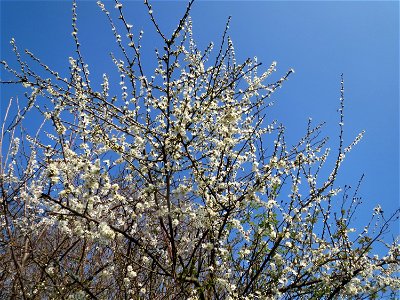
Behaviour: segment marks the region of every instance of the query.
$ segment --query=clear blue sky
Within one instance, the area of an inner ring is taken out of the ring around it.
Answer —
[[[310,2],[298,1],[199,1],[194,4],[192,12],[195,37],[203,47],[210,41],[219,42],[227,17],[232,16],[230,31],[239,60],[255,56],[267,67],[275,59],[278,63],[275,79],[292,67],[297,71],[274,97],[276,104],[270,111],[270,115],[286,125],[289,140],[295,141],[304,133],[308,117],[312,117],[315,122],[328,121],[323,133],[331,137],[331,146],[336,149],[338,130],[338,117],[336,110],[339,104],[340,74],[345,73],[345,139],[348,144],[362,130],[367,130],[364,139],[350,154],[344,163],[339,182],[355,185],[361,175],[365,173],[365,180],[360,191],[365,203],[357,219],[362,222],[366,212],[370,212],[377,203],[381,203],[385,212],[394,211],[399,205],[399,2],[371,1],[366,2],[356,1],[314,1]],[[71,3],[67,1],[1,1],[1,59],[14,61],[8,41],[14,36],[20,49],[28,48],[55,69],[67,74],[68,57],[74,55],[73,41],[71,35]],[[102,73],[113,67],[108,55],[109,50],[115,51],[115,43],[104,17],[94,1],[78,1],[78,15],[79,37],[83,46],[83,52],[95,80],[100,80]],[[159,42],[148,22],[145,8],[141,1],[127,1],[126,12],[129,20],[137,29],[144,29],[145,58],[154,63],[152,50]],[[184,11],[186,1],[173,2],[159,1],[153,3],[154,12],[165,32],[171,32]],[[1,114],[4,115],[4,104],[10,96],[15,95],[15,89],[1,90]],[[112,2],[105,2],[108,7],[113,8]]]

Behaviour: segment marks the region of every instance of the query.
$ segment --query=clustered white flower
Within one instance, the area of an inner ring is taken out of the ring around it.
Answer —
[[[127,33],[121,33],[103,3],[97,4],[106,15],[122,56],[112,54],[116,74],[103,74],[99,89],[90,80],[91,76],[80,52],[76,23],[76,2],[74,6],[72,34],[77,45],[77,57],[69,58],[70,76],[62,78],[28,52],[30,56],[51,74],[53,80],[42,78],[32,70],[23,67],[20,74],[4,63],[5,68],[19,78],[24,88],[31,90],[29,101],[43,116],[43,129],[33,138],[14,128],[8,132],[11,141],[8,156],[1,159],[0,177],[5,208],[0,217],[5,245],[4,265],[14,272],[4,283],[21,287],[19,292],[43,298],[85,299],[97,294],[102,299],[120,298],[253,299],[295,298],[301,294],[311,298],[345,298],[375,296],[383,289],[398,289],[399,244],[397,240],[387,244],[388,253],[384,258],[373,255],[372,239],[380,239],[388,224],[379,205],[375,208],[370,222],[358,236],[351,224],[359,199],[347,197],[350,189],[337,186],[335,182],[344,156],[362,139],[363,131],[345,148],[341,132],[339,151],[333,169],[325,164],[330,153],[326,138],[321,138],[321,124],[313,125],[310,118],[304,137],[292,147],[285,142],[285,128],[276,121],[268,119],[267,109],[272,105],[270,98],[294,70],[290,70],[274,83],[268,82],[278,66],[275,61],[260,75],[257,57],[238,64],[232,40],[224,34],[224,43],[214,58],[213,43],[202,52],[194,41],[190,17],[187,13],[171,38],[167,39],[156,25],[156,30],[166,44],[164,50],[156,50],[157,66],[153,74],[146,75],[139,44],[144,32],[135,35],[136,28],[125,20],[122,3],[116,1],[115,7]],[[343,95],[341,95],[340,127],[343,131]],[[145,1],[151,20],[155,21],[152,7]],[[116,79],[118,89],[114,90],[112,79]],[[13,50],[20,56],[13,40]],[[122,45],[127,38],[128,50]]]

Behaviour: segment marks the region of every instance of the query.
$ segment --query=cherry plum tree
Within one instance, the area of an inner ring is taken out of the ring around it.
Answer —
[[[13,39],[11,43],[19,67],[15,68],[3,60],[3,87],[18,86],[25,89],[24,100],[12,99],[5,110],[5,119],[1,130],[0,183],[1,192],[0,273],[0,294],[2,299],[370,299],[393,294],[400,288],[398,237],[389,241],[390,226],[398,217],[399,211],[386,217],[378,205],[362,229],[354,229],[352,220],[360,203],[357,189],[337,186],[336,180],[345,156],[362,138],[363,131],[349,144],[343,138],[344,83],[341,79],[338,120],[340,131],[338,144],[331,152],[327,137],[322,136],[322,124],[313,124],[310,118],[303,137],[293,146],[285,141],[285,126],[269,118],[270,97],[294,72],[288,69],[279,80],[271,81],[270,76],[276,69],[276,62],[263,70],[256,58],[238,62],[228,28],[229,18],[219,46],[210,43],[204,50],[199,49],[193,36],[190,14],[192,0],[170,36],[162,32],[149,2],[145,1],[150,21],[163,44],[155,53],[156,69],[150,75],[144,65],[141,49],[143,31],[137,32],[125,17],[123,4],[116,0],[114,8],[119,18],[115,20],[105,4],[99,1],[98,5],[105,15],[120,51],[112,57],[119,79],[114,83],[106,73],[100,86],[94,84],[81,49],[77,25],[77,4],[73,3],[72,34],[77,55],[69,58],[69,75],[65,78],[28,50],[21,53]],[[38,116],[40,120],[37,133],[29,131],[29,119]],[[387,254],[377,255],[374,245],[383,242]]]

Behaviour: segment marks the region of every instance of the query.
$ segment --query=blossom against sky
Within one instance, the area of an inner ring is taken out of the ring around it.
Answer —
[[[345,138],[348,145],[361,130],[366,130],[365,137],[349,155],[343,165],[339,183],[355,185],[364,172],[365,178],[361,191],[365,206],[359,212],[370,211],[380,202],[384,211],[388,213],[399,207],[399,2],[346,2],[232,1],[197,1],[193,7],[192,14],[195,38],[205,47],[210,40],[218,46],[227,16],[232,15],[230,31],[239,61],[255,55],[267,68],[272,61],[277,61],[276,80],[290,68],[294,68],[296,72],[278,93],[274,94],[275,105],[270,111],[270,119],[277,119],[287,127],[288,140],[294,142],[303,135],[309,116],[316,122],[326,121],[325,134],[331,137],[331,145],[335,147],[338,134],[338,115],[336,111],[339,105],[340,74],[344,72],[345,84]],[[14,36],[20,49],[28,48],[53,68],[67,74],[68,57],[74,55],[71,22],[71,3],[67,1],[1,1],[1,58],[12,62],[14,58],[8,41]],[[113,67],[108,52],[115,51],[115,42],[106,20],[94,1],[78,1],[78,24],[83,53],[91,68],[92,76],[100,82],[102,74]],[[144,29],[144,43],[149,50],[146,58],[150,71],[155,62],[153,48],[159,41],[154,33],[143,5],[141,1],[126,1],[126,13],[135,29]],[[171,32],[187,6],[185,1],[159,1],[152,3],[162,31]],[[8,97],[15,96],[11,89],[1,90],[1,114],[3,117]],[[362,212],[358,218],[362,220]]]

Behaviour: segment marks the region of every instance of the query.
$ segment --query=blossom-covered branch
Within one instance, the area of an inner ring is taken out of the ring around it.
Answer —
[[[1,298],[30,299],[343,299],[365,299],[393,293],[400,288],[398,237],[388,242],[391,223],[398,219],[399,211],[385,217],[380,207],[375,209],[365,227],[360,230],[354,229],[352,220],[360,203],[358,193],[362,178],[354,191],[348,186],[341,188],[335,183],[345,156],[361,140],[363,132],[347,145],[344,139],[344,82],[341,78],[339,110],[339,144],[331,164],[328,138],[322,136],[323,123],[314,125],[310,119],[303,137],[293,146],[286,143],[284,125],[268,116],[272,95],[287,81],[294,71],[283,72],[280,79],[271,81],[278,63],[274,62],[264,70],[255,57],[238,63],[229,33],[229,18],[217,51],[211,42],[203,51],[197,46],[192,31],[191,0],[171,37],[161,31],[151,4],[145,1],[150,20],[164,45],[155,52],[157,66],[152,74],[145,73],[140,46],[145,35],[126,19],[122,2],[115,0],[118,23],[104,3],[97,2],[110,26],[120,52],[112,55],[118,80],[111,83],[109,74],[103,74],[102,84],[96,87],[80,47],[77,6],[73,3],[72,34],[76,49],[75,57],[69,57],[70,74],[65,78],[28,50],[21,54],[14,40],[10,41],[20,68],[14,68],[3,60],[2,64],[9,77],[1,79],[4,85],[16,84],[26,88],[25,100],[14,98],[9,103],[17,109],[14,116],[8,108],[1,131],[0,184],[2,205],[0,216],[0,292]],[[41,116],[42,122],[33,136],[26,122],[33,114]],[[385,256],[375,255],[375,246],[381,242],[387,251]]]

